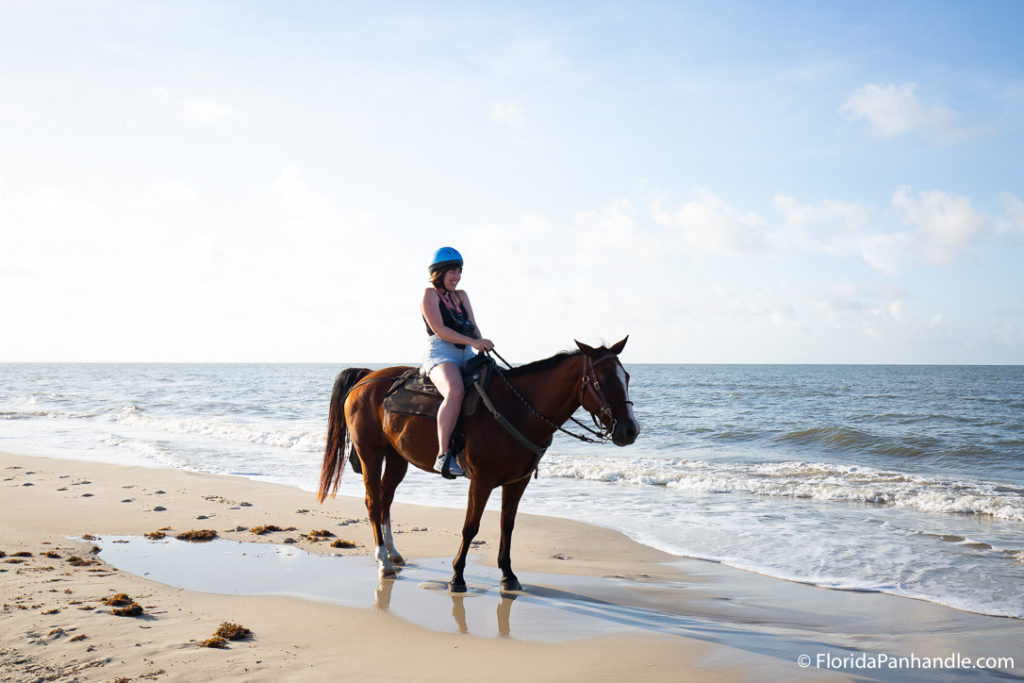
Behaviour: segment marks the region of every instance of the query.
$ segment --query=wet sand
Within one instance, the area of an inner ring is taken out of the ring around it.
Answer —
[[[966,671],[921,667],[920,658],[1013,657],[1012,675],[1024,675],[1024,622],[977,615],[884,594],[832,591],[771,579],[705,562],[682,559],[636,543],[615,532],[554,518],[520,514],[513,542],[513,564],[526,590],[504,595],[497,586],[498,515],[486,513],[467,575],[470,591],[463,596],[451,595],[444,587],[460,534],[463,511],[396,504],[393,511],[397,545],[409,563],[396,581],[378,582],[363,500],[343,497],[318,506],[310,492],[241,478],[0,454],[0,590],[3,606],[0,634],[0,674],[4,680],[294,680],[349,679],[541,681],[698,680],[959,680]],[[199,647],[225,621],[251,628],[251,638],[228,642],[225,649]],[[102,599],[125,592],[144,610],[140,616],[115,616]],[[218,541],[187,545],[172,536],[193,529],[216,530]],[[916,668],[863,668],[881,657],[918,657]],[[267,524],[284,529],[258,536],[251,529]],[[306,536],[315,529],[334,534],[318,542]],[[147,540],[141,535],[164,528],[165,539]],[[338,539],[354,542],[354,548],[330,547]]]

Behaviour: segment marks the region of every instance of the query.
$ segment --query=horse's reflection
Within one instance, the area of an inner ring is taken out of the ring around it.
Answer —
[[[395,581],[382,579],[376,589],[375,594],[375,607],[379,610],[388,610],[390,606],[392,591]]]
[[[518,596],[513,593],[502,592],[502,599],[497,609],[497,616],[499,635],[501,637],[509,637],[510,633],[510,618],[511,606]]]
[[[510,625],[511,606],[518,596],[514,593],[501,591],[501,599],[496,612],[499,637],[508,638],[511,632]],[[466,615],[465,603],[466,595],[457,593],[450,593],[452,604],[452,617],[454,618],[457,629],[460,634],[470,634],[469,626]],[[375,607],[379,610],[387,611],[390,607],[392,592],[395,581],[390,579],[382,579],[376,589],[375,594]]]
[[[468,634],[469,630],[467,621],[464,600],[464,596],[453,593],[451,594],[452,602],[452,615],[455,620],[458,631],[462,634]]]
[[[518,596],[513,593],[502,592],[502,597],[496,611],[499,637],[506,638],[510,636],[510,617],[512,604]],[[450,596],[453,604],[452,615],[455,620],[458,631],[462,634],[469,634],[464,601],[466,596],[452,592]]]

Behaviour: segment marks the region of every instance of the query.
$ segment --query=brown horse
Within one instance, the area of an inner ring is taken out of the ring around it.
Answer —
[[[499,373],[491,380],[487,392],[497,412],[521,434],[517,439],[494,413],[482,409],[459,425],[465,437],[465,462],[470,484],[461,545],[453,562],[452,592],[465,592],[466,586],[463,574],[470,545],[477,532],[491,490],[502,486],[501,537],[497,564],[502,571],[501,587],[505,590],[523,589],[511,568],[510,543],[519,501],[552,435],[582,405],[617,446],[633,444],[639,432],[628,395],[629,376],[618,359],[628,337],[612,346],[593,348],[577,341],[578,349]],[[396,566],[405,562],[394,546],[389,511],[397,488],[410,464],[432,473],[437,449],[435,420],[384,412],[381,403],[392,382],[409,367],[392,367],[374,372],[364,369],[345,369],[338,375],[331,398],[327,441],[318,496],[320,502],[337,491],[344,465],[346,429],[358,456],[366,492],[366,503],[373,530],[380,577],[394,578]]]

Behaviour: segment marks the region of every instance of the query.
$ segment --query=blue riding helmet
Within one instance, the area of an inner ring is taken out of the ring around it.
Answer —
[[[442,247],[436,251],[428,269],[431,274],[440,271],[445,270],[451,267],[463,265],[463,259],[460,253],[455,249],[451,247]]]

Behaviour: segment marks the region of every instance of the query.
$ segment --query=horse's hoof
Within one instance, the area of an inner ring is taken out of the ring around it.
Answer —
[[[467,592],[467,584],[463,581],[455,582],[457,581],[451,581],[449,584],[450,591],[454,593],[463,593]]]
[[[523,588],[521,584],[518,579],[514,577],[510,579],[501,579],[500,586],[503,591],[523,591]]]
[[[393,565],[403,566],[407,563],[401,555],[396,555],[388,558]]]
[[[397,572],[393,567],[388,569],[379,569],[379,578],[383,580],[393,579],[397,579]]]

